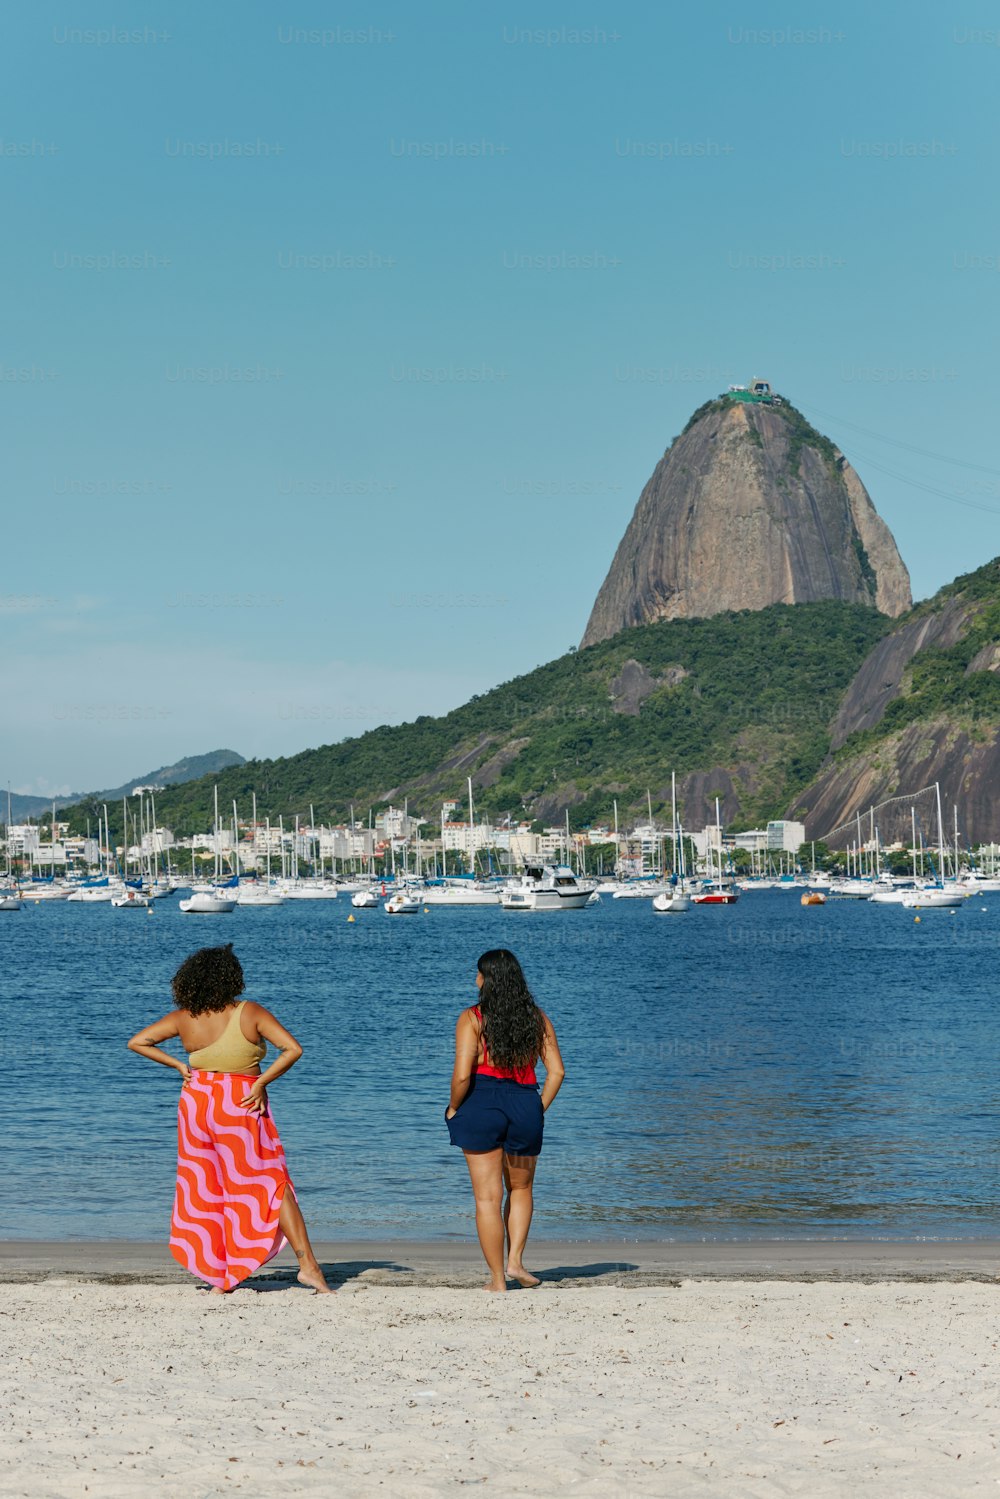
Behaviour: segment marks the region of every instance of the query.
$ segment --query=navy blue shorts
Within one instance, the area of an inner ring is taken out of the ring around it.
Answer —
[[[511,1155],[538,1156],[542,1150],[544,1114],[537,1085],[521,1084],[511,1080],[475,1075],[469,1092],[452,1118],[447,1121],[452,1145],[471,1152],[487,1152],[500,1148]]]

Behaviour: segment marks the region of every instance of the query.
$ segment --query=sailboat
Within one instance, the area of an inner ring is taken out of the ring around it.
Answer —
[[[679,883],[655,896],[652,903],[653,910],[658,912],[676,914],[689,911],[692,904],[692,897],[684,890],[683,861],[683,849],[678,860],[678,832],[676,798],[676,773],[672,771],[672,830],[673,852],[673,880],[678,881],[678,867],[680,866]]]
[[[961,907],[971,893],[953,881],[944,884],[944,841],[940,789],[940,784],[935,784],[937,806],[939,877],[935,884],[905,895],[901,904],[908,909],[944,909]]]
[[[214,884],[208,888],[196,888],[188,899],[179,901],[180,912],[187,914],[229,914],[236,908],[238,901],[238,879],[234,888]],[[214,795],[214,831],[213,835],[215,862],[214,871],[216,881],[221,880],[221,835],[218,810],[218,788],[216,784]]]
[[[693,896],[693,901],[700,905],[727,905],[736,903],[739,897],[736,888],[731,884],[726,884],[723,877],[722,841],[719,798],[716,797],[716,823],[719,869],[717,878],[711,878],[712,872],[711,850],[709,850],[710,863],[709,868],[710,880],[704,889]]]

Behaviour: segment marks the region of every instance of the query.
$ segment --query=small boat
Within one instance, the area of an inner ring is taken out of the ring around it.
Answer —
[[[908,889],[891,889],[885,888],[874,891],[868,898],[869,903],[888,905],[897,905],[904,904],[907,896],[916,893],[912,887]]]
[[[615,888],[612,893],[612,898],[616,900],[625,899],[651,898],[666,892],[668,887],[657,881],[647,880],[648,881],[637,880],[635,881],[626,881]]]
[[[179,901],[179,908],[183,913],[198,914],[224,914],[232,912],[238,904],[237,897],[224,894],[214,891],[196,891],[189,899]]]
[[[718,882],[714,882],[692,896],[694,903],[701,905],[724,905],[735,904],[739,897],[738,891],[734,887]]]
[[[351,903],[352,907],[362,909],[377,908],[379,903],[379,896],[373,888],[358,889],[352,896]]]
[[[8,911],[21,909],[23,902],[19,894],[15,892],[5,891],[0,891],[0,911]]]
[[[112,906],[119,909],[148,909],[153,905],[152,897],[139,891],[129,890],[112,897],[111,902]]]
[[[486,885],[470,880],[458,880],[453,883],[427,886],[422,893],[425,905],[464,906],[496,906],[499,902],[499,887]]]
[[[81,886],[74,890],[68,897],[69,903],[88,904],[110,903],[116,895],[121,894],[124,887],[120,885],[116,886],[106,885],[93,887]]]
[[[821,891],[814,889],[803,892],[800,898],[801,906],[821,905],[826,903],[827,896]]]
[[[279,883],[278,889],[285,899],[298,900],[329,900],[338,898],[338,890],[336,885],[327,882],[304,880],[290,880]]]
[[[44,881],[29,883],[23,890],[24,898],[30,901],[53,900],[68,900],[72,892],[68,887]]]
[[[681,913],[690,910],[692,903],[692,897],[684,891],[675,890],[675,891],[664,891],[654,897],[652,907],[654,911],[669,913]]]
[[[941,887],[932,887],[921,890],[906,893],[901,903],[905,908],[918,910],[955,908],[963,905],[968,897],[969,892],[961,889]]]
[[[874,886],[872,881],[864,879],[847,878],[833,882],[830,886],[828,892],[830,896],[839,899],[847,899],[868,900],[874,892]]]
[[[236,903],[241,906],[262,907],[281,906],[284,902],[284,897],[280,891],[266,885],[251,884],[240,884]]]
[[[422,906],[420,900],[404,891],[400,891],[393,894],[384,904],[385,911],[389,914],[417,914]]]

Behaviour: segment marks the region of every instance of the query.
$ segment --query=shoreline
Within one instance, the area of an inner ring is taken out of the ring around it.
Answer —
[[[693,1280],[831,1282],[997,1282],[1000,1278],[1000,1239],[916,1241],[856,1240],[760,1240],[706,1242],[539,1239],[531,1242],[528,1259],[545,1287],[613,1286],[624,1289],[675,1285]],[[194,1279],[172,1259],[166,1241],[56,1241],[0,1240],[0,1284],[30,1283],[65,1277],[84,1283],[190,1284]],[[483,1264],[476,1241],[344,1240],[317,1241],[314,1247],[331,1283],[461,1289],[482,1284]],[[295,1258],[287,1247],[248,1283],[286,1280],[295,1270]]]

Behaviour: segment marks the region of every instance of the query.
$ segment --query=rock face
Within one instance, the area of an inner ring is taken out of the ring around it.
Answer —
[[[823,838],[839,849],[854,838],[853,816],[860,811],[863,829],[868,808],[898,796],[899,802],[882,808],[877,815],[879,835],[885,844],[897,839],[910,844],[912,795],[938,782],[941,788],[946,838],[951,838],[952,806],[958,806],[962,839],[974,844],[997,837],[997,819],[994,789],[1000,776],[1000,737],[995,730],[978,738],[943,717],[937,721],[914,723],[882,742],[875,753],[869,752],[843,764],[831,764],[797,801],[795,810],[804,816],[807,839]],[[927,793],[916,799],[924,843],[933,844],[937,837],[935,804]]]
[[[931,648],[948,649],[962,637],[972,610],[961,599],[952,598],[940,609],[898,627],[878,644],[866,659],[845,696],[831,727],[831,749],[837,751],[853,733],[874,727],[880,722],[890,702],[896,698],[902,689],[904,674],[914,656],[921,650]],[[974,669],[994,669],[985,662],[980,666],[972,663]]]
[[[794,408],[719,399],[701,409],[663,457],[643,491],[594,606],[581,644],[586,647],[630,627],[664,619],[702,617],[729,610],[757,610],[777,602],[794,603],[832,598],[867,604],[895,618],[911,606],[909,577],[890,532],[877,513],[861,481],[839,450],[814,430]]]

